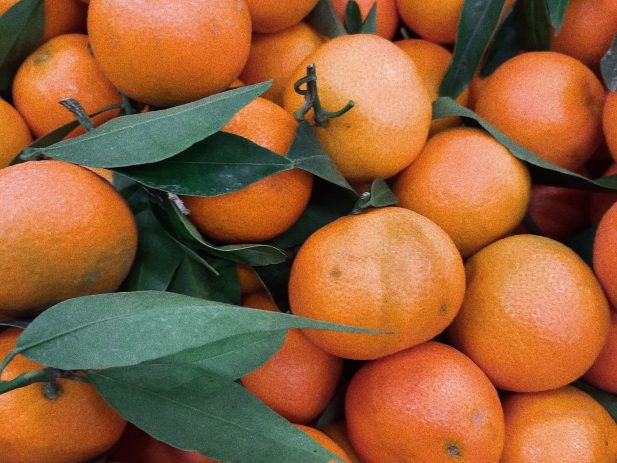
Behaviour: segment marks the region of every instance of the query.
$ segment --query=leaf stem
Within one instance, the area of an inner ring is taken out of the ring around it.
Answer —
[[[77,120],[80,124],[86,131],[90,131],[96,128],[89,116],[85,111],[81,104],[76,100],[72,98],[64,99],[59,102],[59,103],[71,112],[75,116]]]
[[[58,370],[51,368],[45,368],[45,369],[29,372],[21,375],[9,381],[0,381],[0,395],[16,389],[25,387],[38,382],[48,382],[53,380]]]

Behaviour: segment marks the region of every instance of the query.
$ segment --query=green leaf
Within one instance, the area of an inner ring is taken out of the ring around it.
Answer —
[[[497,29],[506,0],[465,0],[459,24],[453,59],[441,84],[440,91],[440,96],[449,96],[455,98],[467,87],[472,80],[491,41]]]
[[[291,268],[291,260],[280,264],[260,267],[255,267],[254,269],[264,286],[278,308],[284,312],[289,312],[290,308],[288,294],[288,285]]]
[[[36,318],[23,333],[17,344],[17,350],[29,358],[47,366],[67,370],[98,369],[133,365],[163,357],[242,334],[296,328],[311,328],[353,332],[375,332],[277,313],[214,302],[177,294],[153,291],[86,296],[65,301],[48,309]]]
[[[31,320],[7,320],[3,321],[0,321],[0,326],[6,327],[10,327],[24,329],[31,323]]]
[[[361,33],[362,25],[362,15],[358,3],[354,0],[349,0],[346,6],[345,15],[345,27],[348,34],[356,34]]]
[[[597,227],[592,227],[582,231],[573,237],[567,244],[574,251],[593,269],[593,249]]]
[[[377,35],[377,2],[375,2],[371,8],[360,30],[360,33]]]
[[[204,98],[184,105],[162,110],[119,117],[110,121],[80,137],[63,141],[52,146],[39,148],[38,153],[76,164],[97,167],[113,168],[155,163],[172,157],[184,151],[196,143],[217,132],[243,107],[252,101],[268,89],[271,83],[267,82],[231,90]]]
[[[44,23],[44,5],[43,0],[21,0],[6,11],[0,18],[0,91],[9,93],[13,78],[21,62],[40,45],[43,37]]]
[[[154,163],[114,168],[115,171],[151,188],[180,195],[201,196],[216,196],[236,191],[276,173],[292,169],[294,164],[290,159],[272,152],[247,139],[233,134],[219,132],[197,143],[178,155]]]
[[[334,38],[340,36],[347,35],[345,28],[337,14],[330,0],[319,0],[316,6],[307,17],[306,20],[309,24],[319,32],[329,38]]]
[[[519,33],[516,22],[516,16],[512,8],[508,13],[503,23],[497,32],[489,50],[486,56],[486,62],[480,74],[481,77],[484,78],[492,74],[501,64],[517,55],[519,50]]]
[[[245,462],[266,461],[274,463],[300,462],[307,463],[321,463],[340,460],[263,404],[246,389],[230,380],[193,366],[168,364],[164,365],[144,365],[90,373],[90,380],[108,403],[125,418],[157,439],[184,450],[196,451],[220,461],[231,462]]]
[[[564,19],[569,0],[546,0],[546,5],[552,26],[555,28],[557,36],[560,32],[561,28],[563,24]]]
[[[605,83],[608,89],[612,92],[617,92],[617,34],[616,34],[609,49],[601,60],[601,72]]]
[[[544,51],[550,49],[551,36],[552,32],[547,6],[546,0],[522,0],[519,4],[519,10],[522,24],[519,28],[522,34],[522,48],[528,51]]]
[[[603,391],[581,380],[574,382],[573,385],[574,386],[591,396],[605,408],[615,421],[617,419],[617,396],[613,394]]]
[[[517,143],[473,112],[450,98],[443,97],[433,102],[433,119],[454,116],[458,116],[475,121],[513,154],[517,158],[527,163],[530,168],[534,182],[544,184],[596,191],[617,191],[617,176],[604,177],[593,180],[546,161]]]
[[[387,183],[382,178],[376,178],[372,183],[370,192],[367,192],[362,195],[353,210],[359,212],[365,209],[372,208],[378,208],[390,206],[397,204],[399,200],[397,196],[392,191]]]

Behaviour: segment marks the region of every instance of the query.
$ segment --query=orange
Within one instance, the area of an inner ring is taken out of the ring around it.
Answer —
[[[268,240],[284,232],[294,224],[303,212],[310,198],[312,187],[312,175],[297,168],[272,175],[235,192],[213,197],[182,197],[190,212],[189,218],[199,230],[212,238],[227,242],[254,242]],[[258,98],[239,111],[222,130],[248,139],[261,146],[281,155],[285,156],[293,142],[297,128],[297,122],[280,107],[265,99]]]
[[[241,264],[237,264],[236,271],[237,269],[237,276],[240,288],[241,294],[245,295],[251,293],[263,290],[263,286],[255,272],[250,266]]]
[[[103,168],[85,167],[95,173],[106,180],[113,185],[113,171],[108,169]]]
[[[603,390],[617,395],[617,313],[611,310],[611,320],[608,338],[601,352],[593,365],[585,374],[583,378],[585,381]]]
[[[432,101],[434,101],[439,98],[439,89],[449,67],[453,55],[445,48],[439,45],[425,40],[417,39],[406,39],[394,43],[405,52],[414,62]],[[460,118],[456,117],[450,117],[432,120],[430,134],[434,134],[438,132],[454,126],[460,125]],[[458,103],[464,106],[468,104],[469,91],[465,90],[457,99]]]
[[[295,426],[309,436],[323,447],[342,459],[342,463],[351,463],[350,459],[342,448],[334,441],[324,433],[314,428],[298,424]],[[334,463],[334,460],[331,462]]]
[[[611,154],[614,160],[617,162],[617,92],[609,92],[606,101],[603,111],[603,129],[605,138]]]
[[[343,363],[341,359],[327,353],[312,343],[298,330],[292,329],[288,333],[283,344],[276,354],[258,368],[241,379],[243,385],[269,407],[282,416],[295,423],[307,423],[317,417],[326,407],[334,395],[342,374]],[[244,306],[273,311],[279,311],[266,293],[262,292],[246,296],[243,301]]]
[[[85,32],[87,8],[77,0],[44,0],[44,9],[45,19],[43,37],[43,42],[62,34],[80,32]],[[0,16],[8,10],[20,0],[0,0]]]
[[[521,54],[503,63],[488,79],[476,103],[475,109],[478,114],[508,136],[546,160],[571,170],[581,167],[592,155],[601,142],[601,120],[604,101],[604,88],[592,71],[576,59],[554,52],[531,52]]]
[[[290,27],[298,23],[304,19],[317,4],[319,0],[295,0],[292,2],[282,2],[279,0],[245,0],[249,8],[254,31],[260,33],[273,33]]]
[[[103,74],[88,49],[88,37],[84,35],[71,34],[58,36],[46,43],[29,56],[21,65],[13,83],[13,95],[15,105],[36,137],[44,135],[74,120],[75,116],[58,102],[69,97],[79,101],[87,113],[93,113],[109,105],[122,103],[121,96]],[[95,124],[100,124],[118,115],[120,111],[108,111],[92,119]],[[83,133],[83,129],[72,132],[72,136]]]
[[[398,205],[414,211],[432,220],[450,236],[463,256],[469,256],[483,247],[512,231],[523,220],[530,196],[530,177],[526,167],[498,142],[484,131],[467,127],[448,129],[430,138],[417,160],[402,172],[393,184],[393,190],[399,198]]]
[[[371,181],[376,177],[388,178],[399,172],[415,159],[426,141],[431,120],[431,102],[421,77],[411,59],[395,45],[379,36],[358,34],[339,37],[329,41],[304,60],[291,77],[284,94],[284,107],[291,112],[303,105],[303,98],[294,91],[293,84],[306,74],[306,66],[311,63],[316,64],[317,82],[322,106],[328,111],[338,111],[352,99],[356,105],[343,116],[330,120],[326,127],[316,127],[316,134],[323,147],[346,178],[353,183]]]
[[[3,418],[0,422],[0,454],[4,463],[72,463],[89,461],[101,455],[114,445],[123,432],[126,422],[109,407],[91,384],[63,379],[59,381],[60,394],[55,400],[48,399],[44,394],[45,383],[37,383],[0,395],[0,413]],[[2,381],[9,381],[20,375],[43,368],[43,366],[21,356],[17,356],[0,375]],[[0,358],[4,358],[15,346],[21,331],[15,329],[9,329],[0,333]]]
[[[433,462],[472,462],[499,463],[504,440],[504,426],[503,413],[497,392],[486,376],[472,361],[452,347],[434,342],[430,342],[366,364],[352,378],[346,395],[345,408],[349,436],[361,460],[366,463]]]
[[[94,54],[104,73],[123,93],[136,100],[150,105],[167,107],[189,102],[225,90],[238,77],[248,58],[251,36],[251,20],[245,0],[213,0],[206,2],[167,0],[91,0],[88,17],[88,31]]]
[[[613,306],[617,306],[617,206],[613,205],[604,215],[599,223],[595,239],[593,253],[593,260],[594,270],[606,293],[609,300]]]
[[[406,209],[391,207],[340,218],[317,231],[307,239],[300,249],[293,263],[289,283],[289,298],[292,311],[295,315],[346,325],[385,331],[387,334],[359,334],[307,329],[303,331],[309,339],[328,352],[343,358],[358,359],[374,359],[397,352],[428,340],[440,333],[450,324],[459,309],[465,289],[462,260],[454,244],[445,232],[427,218]]]
[[[240,77],[247,84],[253,84],[273,79],[272,87],[262,96],[280,105],[283,103],[283,92],[291,75],[305,57],[314,52],[324,42],[324,38],[303,21],[291,27],[274,33],[264,34],[257,33],[253,35],[249,57]]]
[[[32,138],[28,128],[22,117],[15,108],[5,101],[0,98],[0,168],[8,166],[20,152],[32,142]]]
[[[605,214],[617,200],[617,193],[595,192],[591,194],[590,213],[590,218],[593,225],[597,225]],[[617,175],[617,163],[613,163],[606,171],[603,175],[603,177]]]
[[[478,99],[481,92],[485,86],[487,79],[486,77],[481,77],[479,73],[476,73],[473,79],[468,88],[469,95],[467,105],[468,108],[474,110]]]
[[[377,6],[377,34],[389,40],[393,38],[397,31],[400,20],[396,4],[396,0],[356,0],[360,8],[363,22],[364,21],[376,2]],[[332,0],[332,3],[341,21],[345,22],[346,10],[349,0]]]
[[[322,430],[325,434],[337,443],[346,453],[351,463],[362,463],[356,454],[350,441],[347,432],[345,420],[340,420],[331,423],[324,427]]]
[[[571,0],[568,4],[560,33],[552,38],[551,50],[569,55],[578,59],[593,69],[598,69],[600,60],[610,47],[613,38],[617,32],[617,3],[613,0]]]
[[[464,1],[462,0],[397,0],[397,4],[400,16],[405,24],[424,39],[443,44],[451,44],[455,42]],[[504,15],[516,1],[514,0],[507,0],[504,9]]]
[[[614,462],[617,458],[616,444],[617,428],[614,421],[602,406],[588,395],[573,387],[567,386],[560,389],[547,392],[508,395],[503,402],[506,427],[506,436],[502,462],[512,463],[597,462]]]
[[[0,169],[0,208],[3,212],[0,222],[0,247],[4,250],[0,256],[0,319],[19,318],[63,300],[80,296],[115,291],[126,276],[132,264],[137,244],[137,231],[132,212],[122,198],[108,182],[87,169],[59,161],[50,160],[28,162]]]
[[[533,392],[557,388],[569,383],[583,375],[592,365],[606,341],[610,319],[608,305],[599,284],[588,266],[569,248],[551,239],[534,235],[516,235],[498,241],[481,250],[466,262],[467,289],[461,310],[449,329],[449,334],[454,346],[470,357],[489,377],[497,388],[519,392]]]

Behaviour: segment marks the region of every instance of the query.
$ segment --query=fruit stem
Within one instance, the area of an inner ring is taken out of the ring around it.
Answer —
[[[325,127],[328,125],[329,119],[340,117],[354,107],[354,102],[350,99],[343,108],[337,111],[331,112],[324,110],[320,102],[317,85],[317,78],[315,64],[309,64],[307,67],[307,75],[299,80],[294,84],[294,88],[297,93],[305,97],[304,105],[293,113],[297,121],[303,121],[307,113],[312,109],[314,110],[314,121],[318,126]],[[306,89],[300,88],[306,84]]]
[[[90,131],[96,128],[93,123],[91,119],[85,111],[81,104],[77,100],[70,98],[59,101],[59,103],[71,112],[76,118],[79,123],[86,131]]]
[[[47,382],[51,381],[58,370],[51,368],[46,368],[44,369],[26,373],[19,376],[10,381],[0,381],[0,395],[16,389],[25,387],[38,382]]]

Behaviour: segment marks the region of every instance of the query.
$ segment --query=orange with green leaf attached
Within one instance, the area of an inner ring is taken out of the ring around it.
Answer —
[[[396,4],[396,0],[356,0],[362,16],[362,20],[366,21],[368,14],[376,3],[377,25],[377,34],[389,40],[393,38],[397,31],[400,20]],[[347,6],[350,0],[332,0],[332,3],[340,20],[344,22],[345,20]]]

